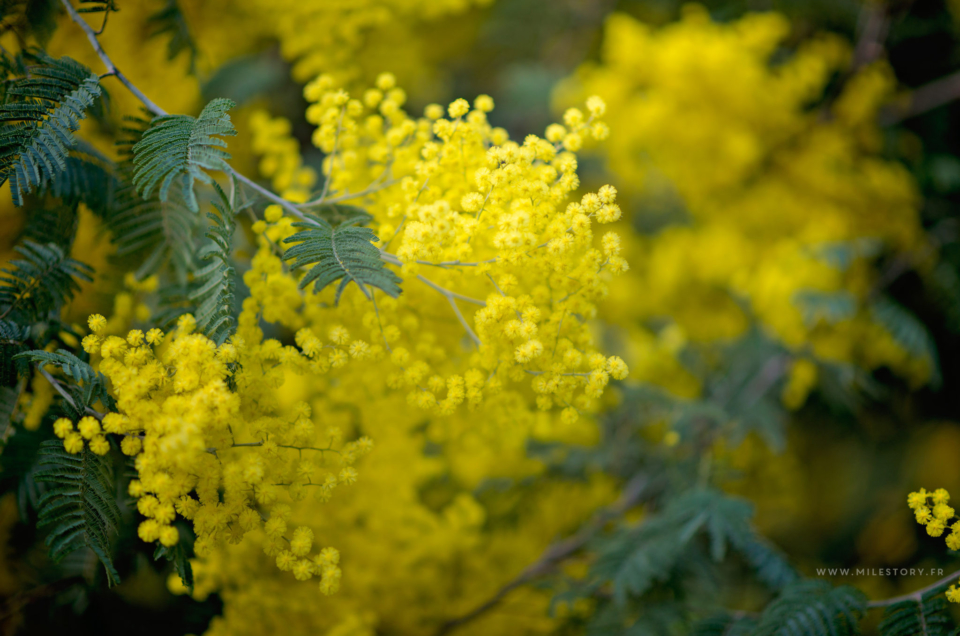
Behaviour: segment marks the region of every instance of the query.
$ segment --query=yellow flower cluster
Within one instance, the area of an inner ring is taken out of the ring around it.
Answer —
[[[429,3],[418,0],[352,0],[348,2],[332,2],[328,0],[246,0],[241,3],[230,0],[208,0],[202,3],[189,3],[183,8],[192,26],[196,25],[200,41],[209,33],[214,41],[205,45],[214,60],[236,55],[239,47],[266,40],[279,42],[282,56],[293,63],[293,75],[296,80],[304,81],[322,72],[338,72],[343,79],[354,79],[364,66],[374,61],[390,60],[394,68],[403,67],[423,71],[425,52],[412,32],[417,25],[464,12],[471,8],[489,5],[493,0],[435,0]]]
[[[260,545],[280,570],[292,572],[296,581],[320,576],[320,590],[329,595],[339,587],[338,552],[328,547],[311,555],[315,536],[309,527],[294,527],[291,538],[287,536],[290,504],[313,494],[317,500],[328,501],[337,485],[354,483],[358,476],[353,464],[373,447],[368,437],[342,445],[342,433],[334,427],[318,435],[308,404],[295,404],[289,416],[278,416],[271,393],[283,374],[271,368],[283,351],[275,340],[247,347],[240,338],[219,346],[195,331],[195,322],[190,315],[181,316],[176,331],[166,336],[160,329],[132,330],[124,338],[104,334],[108,323],[102,315],[92,315],[88,322],[92,334],[83,339],[84,350],[100,356],[99,369],[110,381],[118,410],[101,418],[83,417],[75,430],[71,421],[60,418],[53,427],[69,453],[81,452],[87,439],[92,452],[104,454],[110,449],[106,434],[122,436],[121,450],[134,458],[138,476],[128,488],[145,520],[138,526],[140,539],[172,547],[180,538],[173,523],[178,516],[191,521],[197,536],[195,551],[201,557],[224,545],[240,543],[248,532],[259,531],[267,537]]]
[[[868,261],[879,245],[897,252],[923,253],[917,189],[905,167],[880,157],[880,135],[875,123],[877,107],[893,88],[893,76],[882,63],[859,70],[846,84],[827,114],[808,105],[822,99],[831,77],[847,68],[849,52],[839,39],[823,36],[806,41],[783,63],[770,62],[790,28],[781,14],[751,14],[730,23],[714,23],[704,8],[690,4],[679,21],[656,30],[621,13],[608,18],[601,63],[585,65],[558,89],[557,102],[565,105],[592,93],[602,95],[608,102],[608,120],[618,132],[602,150],[629,201],[634,226],[651,228],[645,233],[624,235],[624,251],[631,263],[631,274],[613,286],[604,314],[635,329],[637,322],[668,319],[684,339],[696,343],[737,338],[755,322],[792,350],[815,359],[856,363],[870,369],[886,365],[918,384],[929,379],[933,361],[907,351],[860,303],[872,297],[877,278]],[[664,349],[656,340],[637,336],[634,340],[637,378],[664,384],[682,394],[696,393],[683,373],[665,373],[662,363],[645,365],[638,360],[657,358]],[[809,369],[796,366],[795,384],[784,397],[790,407],[802,405]],[[835,315],[822,307],[832,299],[849,308]]]
[[[251,533],[252,540],[205,553],[194,563],[197,597],[216,591],[225,601],[224,617],[211,624],[210,634],[252,634],[282,628],[287,633],[372,634],[377,625],[391,625],[403,633],[432,633],[441,622],[484,601],[560,533],[571,531],[597,506],[612,499],[612,484],[601,479],[585,487],[565,484],[478,498],[475,488],[492,479],[530,477],[543,469],[526,451],[529,440],[591,443],[598,433],[588,415],[600,408],[605,386],[629,373],[622,359],[602,355],[594,346],[590,321],[612,275],[627,270],[615,232],[594,237],[594,224],[614,221],[621,215],[612,186],[569,201],[578,184],[574,151],[587,138],[606,137],[602,101],[590,99],[584,111],[572,110],[542,138],[530,135],[521,145],[487,121],[494,101],[486,96],[427,107],[424,118],[412,119],[401,109],[407,97],[388,73],[357,99],[324,76],[307,85],[308,119],[317,126],[313,141],[325,154],[323,191],[312,194],[287,123],[258,114],[250,121],[266,175],[289,201],[314,201],[322,214],[345,202],[369,213],[386,261],[403,278],[403,293],[395,299],[375,291],[373,303],[351,285],[334,307],[334,291],[299,290],[300,272],[290,270],[282,257],[298,216],[272,205],[254,225],[259,247],[243,279],[250,291],[239,318],[237,390],[245,400],[282,410],[303,401],[352,436],[366,434],[376,440],[378,449],[350,497],[336,498],[322,508],[292,504],[289,521],[335,537],[347,574],[342,592],[317,612],[314,599],[284,581],[260,555],[259,544],[270,540],[263,530]],[[532,590],[517,594],[527,616],[542,615],[550,596]],[[296,347],[263,340],[265,323],[291,329]],[[509,604],[475,628],[512,631]],[[554,623],[545,618],[523,632],[546,633]],[[259,352],[266,365],[243,352]]]
[[[946,538],[946,544],[949,550],[960,550],[960,520],[949,526],[950,521],[956,517],[955,509],[948,505],[950,498],[950,494],[946,489],[940,488],[931,493],[922,488],[918,491],[908,494],[908,505],[914,512],[917,522],[925,526],[929,535],[933,537],[941,537],[948,527],[952,530]],[[960,587],[955,583],[947,590],[946,595],[951,602],[960,603]]]
[[[329,292],[300,294],[295,273],[287,272],[282,261],[282,241],[294,233],[295,217],[283,216],[279,206],[271,206],[253,229],[261,233],[260,247],[244,279],[251,291],[240,323],[255,325],[259,316],[297,331],[297,344],[312,363],[340,367],[351,357],[376,363],[387,357],[393,369],[385,381],[391,389],[406,389],[410,404],[447,416],[463,403],[475,408],[503,387],[528,378],[540,409],[563,408],[563,421],[573,424],[581,411],[592,412],[610,378],[621,379],[628,373],[623,360],[596,352],[586,319],[596,315],[595,301],[605,296],[608,276],[628,270],[617,234],[608,231],[595,249],[593,224],[615,221],[620,215],[615,189],[609,186],[567,204],[568,195],[579,185],[576,156],[564,147],[579,147],[583,135],[605,136],[601,100],[589,101],[589,116],[574,108],[565,115],[567,126],[551,126],[552,142],[530,134],[521,146],[486,121],[493,100],[481,95],[472,108],[465,100],[456,100],[446,109],[432,104],[423,118],[414,121],[401,109],[406,95],[386,73],[358,101],[323,76],[306,87],[307,119],[317,125],[313,142],[328,154],[324,164],[326,179],[317,207],[347,200],[364,205],[385,247],[396,244],[396,255],[384,250],[383,259],[398,267],[406,289],[399,299],[383,298],[372,304],[359,294],[345,295],[336,313],[329,311]],[[294,185],[304,170],[278,132],[287,129],[282,122],[257,116],[252,123],[274,181]],[[355,339],[344,325],[353,321],[363,337]],[[480,306],[468,319],[459,303]],[[336,345],[348,347],[318,358],[322,349]]]

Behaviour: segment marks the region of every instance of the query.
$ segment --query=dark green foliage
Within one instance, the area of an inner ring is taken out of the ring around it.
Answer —
[[[756,620],[752,617],[731,613],[722,613],[698,621],[691,630],[690,636],[750,636],[756,624]]]
[[[193,591],[194,582],[192,568],[189,560],[192,553],[191,533],[181,524],[176,524],[180,537],[176,545],[168,547],[158,543],[153,556],[154,560],[164,558],[173,563],[176,572],[186,587]]]
[[[226,62],[202,85],[202,97],[206,102],[218,97],[229,98],[241,106],[256,96],[268,94],[282,87],[290,74],[289,68],[280,56],[275,54],[264,53],[257,55],[240,57]]]
[[[162,35],[169,34],[170,38],[168,45],[168,58],[172,60],[178,56],[182,51],[188,51],[190,56],[190,73],[196,73],[197,46],[190,32],[185,18],[176,0],[167,0],[165,6],[149,17],[148,22],[151,28],[150,37],[156,37]]]
[[[658,582],[666,581],[685,558],[689,559],[694,537],[703,532],[709,540],[709,556],[716,563],[725,558],[728,546],[739,552],[763,582],[775,590],[797,580],[797,574],[781,554],[754,531],[749,522],[753,513],[752,505],[745,500],[727,496],[712,490],[693,490],[685,493],[665,507],[663,512],[650,518],[636,528],[625,529],[607,541],[599,552],[595,573],[612,581],[614,599],[623,605],[628,598],[642,596]]]
[[[80,289],[75,279],[91,281],[92,268],[67,256],[62,248],[54,243],[42,244],[27,240],[14,248],[21,258],[11,261],[11,266],[0,271],[0,319],[4,318],[23,324],[30,324],[42,319],[49,314],[54,313]]]
[[[9,432],[9,428],[12,424],[12,416],[16,406],[19,395],[17,391],[10,387],[4,386],[0,386],[0,438],[5,439]]]
[[[760,616],[756,629],[752,632],[753,636],[819,636],[823,635],[840,636],[859,633],[859,621],[865,613],[867,599],[863,593],[849,586],[833,587],[830,583],[820,580],[803,580],[786,588],[777,599],[768,605]]]
[[[77,416],[86,415],[85,407],[99,401],[110,410],[115,410],[114,402],[107,392],[106,378],[99,372],[70,352],[60,348],[56,353],[39,350],[34,350],[16,355],[20,359],[25,359],[40,366],[51,364],[60,368],[65,375],[73,380],[75,384],[68,384],[65,388],[71,393],[74,404],[70,404]]]
[[[33,478],[37,483],[48,483],[52,485],[39,499],[38,528],[51,527],[47,540],[52,560],[58,562],[70,553],[82,548],[89,548],[96,554],[105,568],[108,584],[113,585],[119,582],[119,576],[112,563],[110,536],[116,534],[120,518],[120,511],[116,501],[112,467],[108,456],[99,456],[85,448],[81,453],[73,455],[66,452],[60,439],[41,442],[38,469]]]
[[[118,9],[114,0],[80,0],[80,6],[76,8],[78,13],[116,12]]]
[[[854,316],[857,309],[857,299],[851,294],[847,292],[828,293],[808,290],[796,294],[793,300],[803,312],[804,320],[808,326],[812,327],[822,320],[828,323],[834,323]]]
[[[118,257],[136,256],[139,262],[135,273],[138,278],[142,279],[157,272],[169,264],[177,279],[184,281],[194,262],[194,239],[199,219],[181,200],[179,193],[175,193],[164,202],[155,197],[146,200],[140,197],[132,183],[128,181],[122,181],[116,196],[116,204],[107,222],[113,233]]]
[[[929,593],[924,595],[921,601],[910,600],[901,602],[890,606],[885,610],[879,628],[881,636],[944,636],[950,632],[952,626],[948,602],[941,596],[937,596]]]
[[[295,223],[294,227],[305,228],[286,239],[284,243],[297,243],[285,252],[284,259],[293,261],[292,268],[298,268],[314,265],[301,280],[300,289],[305,288],[313,281],[315,294],[337,280],[341,281],[336,291],[335,300],[337,304],[342,293],[350,282],[355,282],[367,298],[373,298],[368,285],[380,289],[392,297],[397,297],[401,292],[399,285],[401,279],[384,265],[379,250],[370,242],[379,240],[372,230],[354,225],[363,221],[363,217],[348,219],[334,229],[323,217],[313,216],[314,223]]]
[[[177,182],[185,204],[193,211],[198,211],[199,207],[194,190],[196,180],[209,184],[213,181],[203,170],[230,171],[229,165],[225,162],[231,157],[224,149],[228,144],[217,136],[228,136],[237,134],[227,113],[235,104],[228,99],[215,99],[206,105],[198,118],[185,115],[165,115],[154,118],[150,127],[132,149],[134,168],[132,177],[138,193],[147,199],[156,191],[161,201],[167,201],[171,187]]]
[[[91,106],[100,94],[99,78],[84,66],[67,57],[55,59],[42,55],[40,64],[30,67],[28,78],[18,79],[6,90],[6,102],[0,109],[0,184],[9,179],[14,203],[22,206],[24,194],[44,186],[60,172],[66,169],[69,153],[77,145],[73,132],[78,129],[87,109]]]
[[[29,337],[30,331],[29,327],[21,325],[9,320],[0,320],[0,344],[18,344],[22,343]]]
[[[206,236],[210,241],[199,250],[198,260],[209,262],[194,273],[193,286],[188,296],[191,302],[198,303],[194,315],[199,329],[208,337],[220,345],[235,331],[236,321],[233,315],[233,305],[235,285],[234,279],[236,274],[231,260],[233,231],[235,224],[229,201],[222,191],[216,187],[221,202],[215,202],[217,214],[207,213],[212,224]]]
[[[936,344],[924,324],[912,313],[901,305],[887,298],[880,298],[871,305],[871,313],[873,318],[890,332],[896,342],[912,356],[927,359],[931,365],[932,383],[936,387],[940,381],[939,364]]]
[[[94,213],[103,218],[108,218],[115,205],[115,199],[121,184],[118,178],[116,165],[84,141],[78,140],[75,148],[67,158],[64,169],[47,181],[41,189],[39,193],[60,199],[65,205],[74,207],[82,202]]]

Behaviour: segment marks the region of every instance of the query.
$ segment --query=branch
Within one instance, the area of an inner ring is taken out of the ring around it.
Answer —
[[[612,505],[597,512],[591,520],[572,536],[556,543],[546,549],[538,560],[527,567],[516,577],[501,588],[489,599],[466,614],[446,622],[439,629],[435,636],[443,636],[460,626],[473,620],[499,604],[511,591],[553,570],[558,563],[583,548],[596,532],[602,528],[609,520],[622,514],[642,501],[648,493],[649,479],[643,474],[638,474],[627,483],[619,499]]]
[[[96,33],[79,15],[68,0],[60,0],[71,17],[86,33],[89,41],[108,70],[107,75],[115,75],[134,96],[138,99],[151,111],[158,115],[167,115],[165,111],[152,102],[145,94],[138,89],[120,72],[100,45]],[[226,170],[227,175],[249,187],[268,200],[282,207],[301,221],[319,226],[317,221],[307,216],[298,206],[258,184],[229,165]],[[479,346],[481,341],[469,326],[453,300],[458,299],[483,306],[487,304],[483,301],[453,292],[433,283],[419,274],[417,278],[444,295],[450,302],[457,317],[473,341]],[[319,200],[311,203],[317,205],[361,196],[365,192],[338,197],[325,202],[330,180],[328,175],[323,192]],[[403,264],[394,256],[381,252],[382,259],[397,266]]]
[[[881,111],[878,122],[883,126],[889,126],[897,124],[907,119],[923,114],[960,98],[960,71],[951,74],[915,89],[904,102],[893,104]]]
[[[120,72],[102,48],[97,38],[97,34],[77,12],[68,0],[60,0],[73,21],[79,25],[85,32],[90,43],[101,60],[107,68],[107,74],[116,76],[120,82],[152,112],[159,116],[168,114],[153,102],[130,82],[128,78]]]
[[[42,365],[38,364],[38,370],[48,381],[55,390],[76,410],[80,410],[73,398],[63,387],[61,383],[48,372],[44,369]],[[101,422],[106,414],[97,411],[91,407],[85,405],[84,410]]]
[[[878,608],[890,606],[901,602],[913,600],[918,603],[922,602],[922,597],[929,592],[943,586],[949,582],[960,577],[960,570],[957,570],[929,585],[914,592],[891,598],[867,602],[867,608]]]

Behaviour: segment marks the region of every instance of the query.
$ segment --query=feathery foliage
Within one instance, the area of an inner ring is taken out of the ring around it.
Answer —
[[[206,105],[198,118],[185,115],[165,115],[154,118],[150,127],[133,148],[133,181],[139,194],[147,199],[156,190],[162,202],[168,199],[170,189],[175,183],[179,184],[183,198],[189,208],[195,212],[200,209],[193,189],[196,180],[209,184],[213,181],[203,170],[215,170],[228,171],[230,154],[224,150],[228,144],[217,136],[230,136],[236,133],[227,111],[235,105],[230,99],[215,99]]]
[[[60,440],[47,440],[40,445],[39,469],[34,476],[35,481],[53,484],[39,499],[38,528],[52,527],[47,539],[51,557],[56,563],[73,551],[86,547],[95,553],[105,568],[108,584],[113,585],[119,582],[119,577],[111,558],[110,535],[116,534],[120,518],[120,511],[116,501],[112,467],[108,456],[98,456],[87,448],[75,456],[66,452]]]
[[[624,531],[608,543],[606,549],[601,550],[595,570],[600,577],[612,579],[614,599],[623,605],[630,596],[642,596],[657,582],[667,581],[683,557],[689,556],[688,549],[697,533],[704,532],[709,540],[709,557],[716,562],[723,561],[728,546],[741,553],[761,581],[775,590],[798,580],[797,574],[780,553],[757,534],[749,523],[754,510],[749,502],[711,490],[693,490],[684,494],[666,506],[662,513],[647,520],[637,528]]]
[[[196,61],[198,52],[196,43],[190,32],[187,22],[176,0],[168,0],[163,7],[148,18],[148,23],[151,28],[150,37],[156,37],[169,33],[170,39],[167,46],[168,52],[168,59],[174,59],[183,51],[188,51],[190,58],[190,74],[196,73]]]
[[[111,230],[118,258],[136,258],[135,274],[140,280],[169,266],[178,282],[184,286],[195,261],[195,235],[199,226],[199,217],[184,204],[181,193],[175,189],[166,200],[161,200],[156,192],[145,198],[140,196],[132,180],[135,169],[133,149],[150,127],[150,122],[141,118],[127,117],[118,143],[119,151],[123,159],[117,169],[117,186],[112,198],[112,206],[104,221]]]
[[[12,418],[19,396],[18,392],[10,387],[4,386],[0,386],[0,439],[6,439],[9,431],[9,427],[13,424]]]
[[[691,630],[691,636],[750,636],[756,624],[756,620],[750,617],[746,617],[728,613],[724,613],[708,617],[696,623]]]
[[[40,350],[34,350],[18,354],[15,358],[28,360],[41,366],[51,364],[60,368],[65,375],[73,380],[75,384],[70,384],[65,387],[71,394],[75,403],[69,405],[78,417],[86,414],[85,407],[99,401],[112,411],[115,407],[114,399],[107,393],[106,377],[70,352],[60,348],[57,352],[51,352]]]
[[[923,595],[921,601],[909,600],[889,606],[885,611],[879,629],[881,636],[944,636],[949,633],[952,626],[952,622],[949,615],[949,606],[940,591],[936,591],[938,595],[928,593]]]
[[[54,243],[42,244],[27,240],[14,248],[23,258],[12,260],[11,266],[0,271],[0,319],[6,318],[22,324],[30,324],[41,319],[50,313],[54,313],[80,289],[75,279],[91,281],[92,268],[67,256],[62,248]]]
[[[212,224],[206,236],[210,241],[199,250],[198,260],[210,262],[194,272],[193,288],[189,293],[189,299],[198,304],[194,314],[199,329],[208,337],[221,345],[233,332],[236,326],[236,320],[233,315],[233,305],[235,285],[235,271],[231,259],[233,230],[235,225],[229,201],[221,189],[216,187],[220,201],[214,203],[217,214],[207,213]]]
[[[158,544],[155,550],[153,558],[157,560],[160,558],[165,558],[172,563],[177,574],[180,578],[184,585],[192,591],[194,583],[192,567],[189,560],[192,552],[192,546],[188,547],[186,535],[190,534],[183,527],[178,525],[177,528],[180,535],[179,541],[173,546],[169,547]]]
[[[39,193],[60,199],[65,205],[72,206],[82,203],[101,218],[107,218],[114,206],[116,193],[121,186],[114,163],[83,140],[77,140],[76,147],[67,158],[63,169],[43,184]]]
[[[384,265],[379,251],[371,242],[379,240],[371,229],[355,226],[365,217],[355,217],[345,221],[335,228],[322,217],[313,216],[314,223],[295,223],[293,227],[306,228],[285,239],[284,243],[297,243],[292,247],[288,248],[284,256],[284,260],[293,260],[292,267],[297,268],[314,265],[301,280],[300,289],[304,288],[312,282],[317,293],[337,280],[341,281],[336,291],[335,302],[339,301],[340,296],[350,282],[355,282],[367,298],[373,298],[368,285],[380,289],[392,297],[397,297],[401,292],[399,285],[401,279]]]
[[[56,59],[41,55],[39,64],[29,68],[29,77],[15,80],[6,93],[6,103],[0,107],[0,183],[9,180],[14,203],[22,206],[24,194],[43,186],[58,173],[66,169],[69,152],[77,145],[73,132],[78,129],[86,111],[101,93],[98,76],[82,65],[67,57]]]
[[[871,313],[874,319],[888,330],[896,341],[912,356],[928,359],[931,369],[932,383],[936,386],[940,381],[939,364],[936,344],[924,324],[912,313],[901,305],[887,298],[880,298],[871,305]]]
[[[176,278],[184,282],[195,261],[194,251],[195,237],[199,218],[182,201],[179,193],[175,193],[163,202],[157,196],[145,200],[138,194],[134,185],[129,180],[121,180],[115,198],[115,204],[106,223],[112,229],[117,257],[135,257],[139,260],[135,273],[140,280],[170,265]]]
[[[818,636],[822,635],[839,636],[859,633],[858,623],[865,612],[866,598],[863,593],[849,586],[833,587],[830,583],[820,580],[803,580],[785,588],[779,597],[767,606],[759,619],[753,636]]]

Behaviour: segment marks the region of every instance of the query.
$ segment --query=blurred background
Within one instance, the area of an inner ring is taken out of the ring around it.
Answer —
[[[960,491],[960,139],[960,3],[953,0],[716,0],[693,5],[671,0],[504,0],[439,3],[436,12],[409,9],[406,2],[383,2],[383,11],[340,28],[340,13],[280,1],[271,10],[287,19],[263,20],[259,2],[143,1],[121,5],[102,42],[135,83],[173,112],[196,112],[205,100],[223,95],[239,102],[236,165],[254,171],[246,119],[255,108],[289,118],[304,150],[311,147],[301,85],[324,69],[358,84],[390,69],[409,93],[408,112],[419,113],[427,104],[488,93],[497,104],[489,119],[518,139],[543,130],[586,96],[599,93],[607,102],[611,138],[588,148],[579,168],[585,191],[610,182],[620,191],[629,274],[614,282],[601,314],[607,326],[597,334],[630,364],[632,374],[602,424],[603,441],[591,449],[530,448],[560,475],[589,466],[626,480],[640,465],[670,477],[664,492],[682,492],[708,469],[725,491],[754,501],[758,529],[785,552],[803,574],[857,586],[874,599],[909,592],[934,581],[928,576],[817,575],[817,568],[955,567],[955,557],[914,522],[905,495],[921,487]],[[0,619],[12,634],[23,624],[56,631],[69,622],[71,633],[120,633],[131,616],[154,615],[145,633],[200,633],[219,608],[215,595],[203,603],[170,595],[152,563],[113,594],[85,600],[82,621],[67,607],[47,620],[56,590],[41,590],[37,599],[15,595],[28,532],[16,523],[15,496],[0,500],[7,551],[0,555],[0,592],[9,596]],[[0,212],[0,261],[26,229],[24,221],[5,195]],[[78,316],[109,306],[119,280],[98,280],[70,310]],[[94,63],[78,31],[59,29],[50,33],[49,51]],[[84,217],[74,250],[90,263],[106,244],[92,217]],[[729,603],[749,607],[755,595],[749,588],[724,592]],[[111,96],[117,113],[134,108],[119,88]],[[39,1],[28,4],[55,23],[66,19]],[[4,22],[4,44],[21,36],[13,18]],[[117,125],[107,118],[91,124],[91,133]],[[321,154],[305,150],[305,161],[319,169]],[[174,58],[174,71],[148,61]]]

